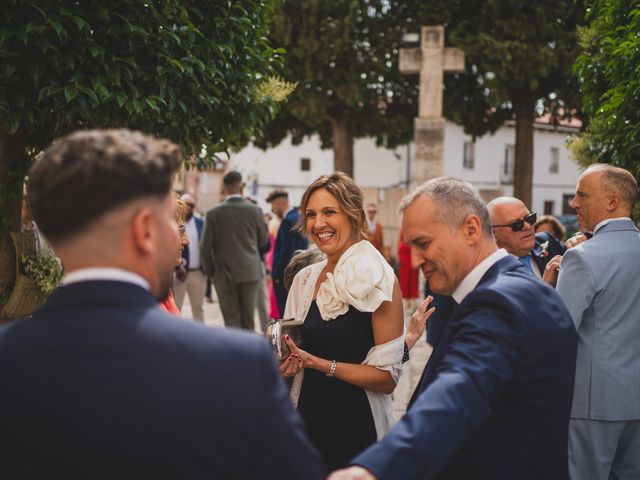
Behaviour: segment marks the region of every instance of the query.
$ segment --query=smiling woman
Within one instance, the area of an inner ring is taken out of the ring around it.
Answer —
[[[180,266],[182,259],[182,252],[185,246],[189,245],[189,240],[185,228],[185,221],[188,205],[179,198],[176,198],[175,213],[175,219],[177,228],[177,232],[180,238],[180,244],[176,254],[175,267]],[[182,315],[176,304],[174,298],[173,289],[171,288],[167,296],[160,304],[163,309],[169,313],[179,316]],[[171,275],[171,285],[173,285],[174,272],[172,270]]]
[[[351,178],[343,173],[337,172],[330,176],[322,176],[307,188],[301,202],[301,216],[298,228],[310,238],[327,258],[300,271],[295,277],[288,297],[284,318],[303,320],[301,346],[287,340],[292,353],[281,365],[281,372],[287,378],[293,377],[292,399],[305,420],[309,437],[321,453],[330,470],[343,466],[355,455],[384,435],[391,425],[393,412],[390,394],[394,389],[401,373],[401,363],[404,349],[403,316],[400,289],[390,266],[367,239],[362,193]]]

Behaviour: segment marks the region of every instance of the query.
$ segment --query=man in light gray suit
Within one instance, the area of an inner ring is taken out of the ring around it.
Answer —
[[[600,164],[589,167],[579,178],[572,206],[576,209],[581,231],[594,231],[593,237],[566,252],[562,261],[557,286],[557,290],[569,309],[578,332],[578,345],[575,384],[569,436],[569,461],[570,477],[574,480],[640,479],[640,234],[630,217],[638,192],[637,182],[631,173],[621,168]]]
[[[226,195],[225,201],[207,212],[201,246],[202,265],[206,274],[212,278],[217,293],[222,314],[226,326],[254,330],[254,313],[256,309],[259,285],[261,279],[261,262],[258,250],[266,247],[269,241],[268,234],[261,209],[245,200],[242,195],[244,185],[241,174],[236,171],[230,171],[222,178]]]

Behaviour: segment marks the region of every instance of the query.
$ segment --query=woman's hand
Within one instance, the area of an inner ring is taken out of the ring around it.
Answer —
[[[314,368],[313,361],[316,357],[313,356],[307,352],[297,347],[289,335],[285,335],[284,339],[286,343],[289,348],[292,355],[297,359],[298,359],[302,366],[301,368]]]
[[[285,335],[284,339],[291,353],[280,365],[280,371],[284,378],[291,378],[304,368],[311,368],[311,361],[314,357],[305,351],[298,348],[290,337],[289,335]]]
[[[405,341],[409,350],[413,347],[418,340],[423,336],[426,326],[427,321],[435,310],[435,307],[429,308],[429,304],[433,301],[433,297],[429,294],[420,304],[414,313],[412,314],[406,334]]]
[[[284,379],[289,379],[295,376],[303,367],[302,362],[298,356],[294,354],[290,354],[285,360],[281,362],[280,367],[280,372]]]

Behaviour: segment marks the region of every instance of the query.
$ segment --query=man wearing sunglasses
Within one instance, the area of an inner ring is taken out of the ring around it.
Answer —
[[[546,232],[535,233],[534,225],[538,215],[529,211],[523,202],[516,198],[507,196],[494,199],[487,205],[491,219],[493,231],[498,247],[504,248],[511,254],[517,257],[532,274],[555,287],[555,282],[557,278],[557,272],[546,268],[550,260],[556,256],[564,254],[564,249],[558,240]]]

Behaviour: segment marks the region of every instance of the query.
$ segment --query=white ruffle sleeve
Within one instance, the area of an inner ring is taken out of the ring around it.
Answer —
[[[362,312],[374,312],[383,302],[392,300],[394,280],[394,274],[391,267],[370,242],[363,240],[353,245],[342,254],[332,274],[328,272],[326,281],[320,286],[316,300],[321,316],[325,320],[331,320],[347,312],[350,304]]]

